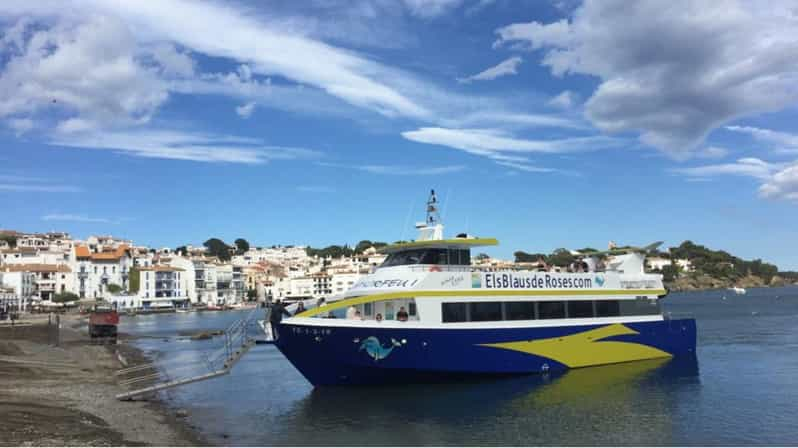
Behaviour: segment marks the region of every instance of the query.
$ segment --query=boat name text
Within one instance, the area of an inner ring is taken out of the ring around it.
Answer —
[[[475,277],[472,282],[472,286],[476,288],[501,289],[586,289],[594,287],[594,283],[600,287],[604,285],[604,279],[599,276],[594,277],[584,276],[556,276],[547,274],[520,275],[509,273],[484,273],[483,278],[479,279]]]

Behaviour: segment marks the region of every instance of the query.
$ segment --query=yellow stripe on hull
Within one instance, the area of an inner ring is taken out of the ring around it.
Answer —
[[[517,351],[551,359],[572,368],[649,359],[672,357],[670,353],[639,343],[615,341],[601,341],[601,339],[614,336],[640,334],[622,324],[613,324],[599,328],[571,335],[537,340],[508,342],[485,344],[478,344],[482,346]]]
[[[471,290],[450,290],[434,291],[412,290],[362,296],[339,301],[300,313],[297,317],[308,317],[351,306],[403,298],[448,297],[512,297],[527,296],[531,297],[548,296],[631,296],[660,296],[667,292],[663,289],[658,290],[650,289],[634,290],[630,289],[610,290],[496,290],[475,289]]]

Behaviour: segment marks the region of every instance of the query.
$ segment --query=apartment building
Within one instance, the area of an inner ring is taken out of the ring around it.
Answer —
[[[138,299],[138,308],[145,310],[153,310],[161,308],[181,308],[188,307],[190,300],[186,293],[187,285],[189,281],[183,269],[172,266],[160,265],[138,268],[140,272]]]
[[[82,298],[105,298],[110,296],[108,289],[109,285],[117,285],[124,290],[128,289],[129,275],[129,270],[132,264],[128,245],[122,244],[110,249],[104,249],[100,251],[94,251],[88,245],[76,245],[74,252],[74,260],[72,264],[72,270],[75,275],[75,286],[74,291]],[[92,247],[98,248],[103,246],[96,244]]]

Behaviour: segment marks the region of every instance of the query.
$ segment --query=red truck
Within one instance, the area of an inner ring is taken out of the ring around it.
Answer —
[[[92,310],[89,317],[89,334],[93,343],[105,343],[116,344],[117,340],[117,328],[119,321],[119,315],[113,308],[100,306],[95,306]]]

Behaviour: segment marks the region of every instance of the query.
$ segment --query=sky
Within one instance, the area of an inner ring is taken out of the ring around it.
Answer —
[[[502,244],[485,252],[509,259],[514,251],[547,252],[557,248],[606,247],[609,240],[638,246],[663,239],[668,247],[687,239],[746,258],[761,258],[785,269],[798,269],[798,7],[793,1],[697,1],[349,0],[269,1],[4,0],[0,5],[0,228],[30,231],[66,230],[77,237],[108,233],[154,247],[200,244],[210,237],[248,239],[252,245],[297,244],[353,244],[362,239],[389,241],[415,238],[413,223],[424,219],[424,203],[431,188],[437,189],[447,232],[497,237]]]

